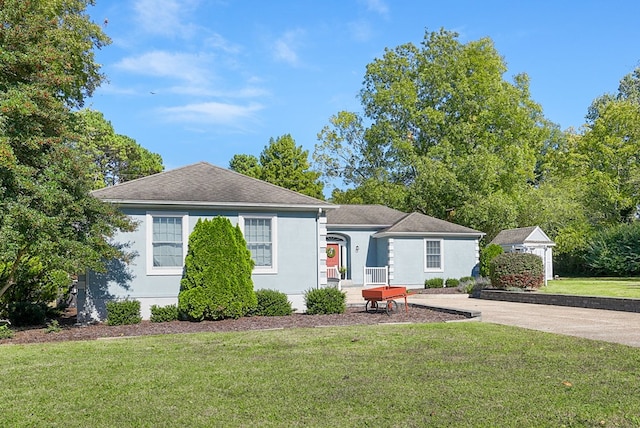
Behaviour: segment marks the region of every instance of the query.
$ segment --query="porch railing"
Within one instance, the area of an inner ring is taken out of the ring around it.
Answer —
[[[329,266],[331,267],[327,267],[327,281],[328,285],[335,286],[340,290],[341,290],[341,275],[337,266]]]
[[[383,267],[364,267],[364,274],[363,287],[382,286],[388,285],[388,266]]]

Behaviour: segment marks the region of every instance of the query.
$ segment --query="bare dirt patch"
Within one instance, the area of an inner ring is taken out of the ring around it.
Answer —
[[[140,324],[120,326],[109,326],[103,323],[82,326],[74,324],[72,317],[61,322],[62,331],[47,333],[45,327],[16,329],[13,338],[0,340],[0,344],[14,344],[37,343],[79,340],[93,340],[105,338],[202,332],[233,332],[237,331],[336,326],[359,325],[386,323],[424,323],[443,322],[464,319],[463,316],[436,311],[420,307],[411,306],[406,314],[401,303],[398,312],[388,315],[383,312],[367,313],[363,306],[348,307],[345,314],[319,315],[294,314],[290,316],[272,317],[264,317],[260,316],[214,321],[193,322],[177,321],[162,323],[154,323],[144,320]]]

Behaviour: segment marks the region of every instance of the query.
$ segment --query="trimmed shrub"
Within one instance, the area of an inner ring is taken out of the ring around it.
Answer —
[[[44,303],[22,302],[13,302],[9,304],[8,311],[8,319],[10,320],[11,324],[17,327],[24,326],[32,326],[45,324],[47,312],[47,307]]]
[[[8,339],[12,338],[14,334],[13,330],[10,329],[8,325],[0,325],[0,339]]]
[[[460,282],[458,279],[452,278],[448,278],[445,282],[445,287],[450,288],[454,288],[458,286]]]
[[[512,288],[529,289],[538,289],[544,282],[544,268],[542,259],[538,255],[527,253],[505,253],[497,256],[491,261],[490,268],[490,275],[492,284],[495,288],[502,289]]]
[[[257,308],[254,315],[263,316],[286,316],[292,314],[293,310],[286,294],[275,290],[263,289],[256,291],[257,303]]]
[[[490,277],[490,264],[493,259],[497,256],[504,253],[504,251],[502,247],[496,244],[489,244],[481,250],[480,255],[480,275],[483,277]]]
[[[253,266],[253,261],[239,226],[234,227],[228,219],[223,217],[217,217],[212,220],[199,220],[189,238],[189,242],[179,296],[178,308],[181,316],[194,321],[209,319],[238,318],[253,312],[258,304],[251,277]]]
[[[346,310],[346,293],[339,290],[333,287],[327,287],[325,288],[311,289],[305,292],[305,296],[304,297],[307,309],[306,313],[311,315],[324,314],[343,314]]]
[[[464,276],[466,277],[462,277],[459,279],[460,283],[467,282],[475,282],[476,280],[476,278],[472,276]]]
[[[433,278],[425,280],[425,288],[440,288],[444,287],[444,282],[443,278]]]
[[[460,278],[457,288],[459,292],[468,294],[472,294],[476,285],[476,279],[471,276],[467,276],[465,277]]]
[[[140,302],[136,300],[124,300],[120,301],[106,302],[107,316],[106,324],[111,326],[137,324],[141,322],[140,307]]]
[[[178,309],[177,305],[168,305],[162,307],[158,305],[152,305],[150,309],[151,311],[150,322],[167,322],[174,321],[178,319]]]

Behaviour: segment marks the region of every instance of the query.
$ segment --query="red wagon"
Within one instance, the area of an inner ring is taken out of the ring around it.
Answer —
[[[362,296],[367,302],[365,308],[367,312],[372,313],[383,310],[388,314],[397,312],[398,306],[394,299],[400,298],[404,298],[405,312],[408,312],[407,296],[408,296],[406,287],[396,286],[381,286],[362,290]],[[380,302],[385,302],[385,307],[381,306]]]

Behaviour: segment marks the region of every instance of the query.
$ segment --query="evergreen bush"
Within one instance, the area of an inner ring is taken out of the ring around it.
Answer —
[[[140,323],[142,319],[140,313],[141,306],[139,301],[135,300],[123,300],[119,301],[106,302],[107,316],[106,324],[111,326],[136,324]]]
[[[46,324],[45,323],[47,312],[47,305],[43,303],[39,303],[18,301],[19,302],[10,302],[8,309],[8,318],[12,324],[17,327],[24,326],[33,326]]]
[[[13,337],[14,333],[12,329],[7,325],[0,325],[0,339],[9,339]]]
[[[228,218],[217,217],[211,220],[199,220],[189,238],[189,242],[179,296],[178,308],[180,313],[191,320],[197,321],[206,319],[239,318],[255,310],[257,303],[251,275],[254,264],[239,226],[233,227]]]
[[[178,309],[177,305],[168,305],[162,307],[158,305],[152,305],[150,309],[151,311],[150,322],[167,322],[174,321],[178,319]]]
[[[497,256],[504,253],[504,251],[502,247],[496,244],[489,244],[481,250],[480,255],[480,276],[485,277],[490,277],[490,264],[493,259]]]
[[[453,278],[448,278],[445,282],[445,287],[449,288],[453,288],[457,287],[460,283],[460,280]]]
[[[256,290],[257,304],[257,308],[255,314],[259,316],[286,316],[292,314],[293,310],[286,294],[275,290],[262,289],[257,291]]]
[[[504,253],[497,256],[491,261],[490,268],[490,274],[492,286],[499,289],[517,288],[524,289],[538,289],[544,282],[544,268],[542,258],[534,254],[526,253]]]
[[[442,278],[433,278],[425,280],[425,288],[440,288],[444,287],[444,279]]]
[[[307,308],[306,313],[311,315],[326,314],[343,314],[346,310],[346,293],[341,291],[334,287],[327,287],[325,288],[311,289],[305,292],[304,300]]]
[[[622,224],[610,227],[595,234],[591,240],[585,255],[585,261],[588,268],[595,274],[601,276],[636,276],[640,275],[640,222],[637,221],[629,224]]]

